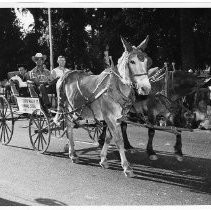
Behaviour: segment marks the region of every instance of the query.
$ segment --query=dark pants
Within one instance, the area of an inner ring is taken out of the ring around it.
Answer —
[[[53,84],[45,86],[45,85],[42,84],[38,86],[38,88],[42,102],[43,102],[44,106],[49,108],[50,106],[51,108],[51,104],[49,100],[48,94],[56,94],[56,84]]]
[[[8,100],[11,95],[11,88],[9,84],[8,83],[5,87],[5,96]]]

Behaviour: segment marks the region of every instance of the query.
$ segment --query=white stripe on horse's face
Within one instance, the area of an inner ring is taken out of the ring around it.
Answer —
[[[128,63],[129,69],[130,73],[131,71],[131,76],[135,84],[138,94],[143,95],[148,95],[151,90],[151,85],[149,81],[149,79],[147,73],[147,67],[148,59],[147,57],[143,57],[143,60],[140,60],[137,55],[136,53],[135,55],[130,58]]]

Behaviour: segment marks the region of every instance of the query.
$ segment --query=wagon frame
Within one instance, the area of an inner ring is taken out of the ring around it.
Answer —
[[[59,125],[56,125],[53,121],[53,117],[57,112],[52,107],[47,111],[42,105],[40,97],[37,94],[35,95],[30,92],[30,97],[26,97],[20,96],[15,86],[11,86],[11,94],[16,103],[10,103],[4,94],[0,95],[0,143],[4,145],[9,144],[12,139],[13,134],[15,126],[15,122],[21,119],[29,119],[29,125],[26,127],[28,128],[30,141],[33,149],[39,153],[43,153],[46,152],[49,146],[51,138],[51,134],[58,138],[61,138],[66,135],[67,130],[66,125],[67,116],[71,116],[75,111],[69,112],[65,109],[60,115]],[[94,144],[98,144],[98,140],[102,132],[104,125],[102,122],[94,121],[82,120],[78,120],[74,128],[82,128],[87,131],[90,138]],[[27,85],[28,89],[33,84],[29,81]],[[56,101],[55,94],[52,98]]]

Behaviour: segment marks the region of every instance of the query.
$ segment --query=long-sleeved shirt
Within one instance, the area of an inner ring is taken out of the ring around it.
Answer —
[[[29,79],[33,80],[34,82],[39,84],[40,83],[44,83],[50,81],[50,71],[48,69],[38,70],[37,67],[33,68],[29,73]]]

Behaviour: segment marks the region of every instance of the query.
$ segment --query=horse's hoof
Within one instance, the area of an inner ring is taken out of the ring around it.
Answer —
[[[134,175],[133,170],[129,169],[131,170],[127,169],[123,171],[125,172],[124,173],[126,177],[131,178],[135,177],[135,173]]]
[[[157,155],[151,155],[150,154],[149,159],[153,161],[158,160],[158,159]]]
[[[177,161],[182,162],[183,160],[183,156],[176,154],[175,156],[177,160]]]
[[[72,162],[73,163],[77,163],[75,164],[79,163],[79,158],[76,156],[70,156],[70,158]]]
[[[109,168],[108,162],[106,161],[101,162],[99,163],[102,168],[107,169]]]

